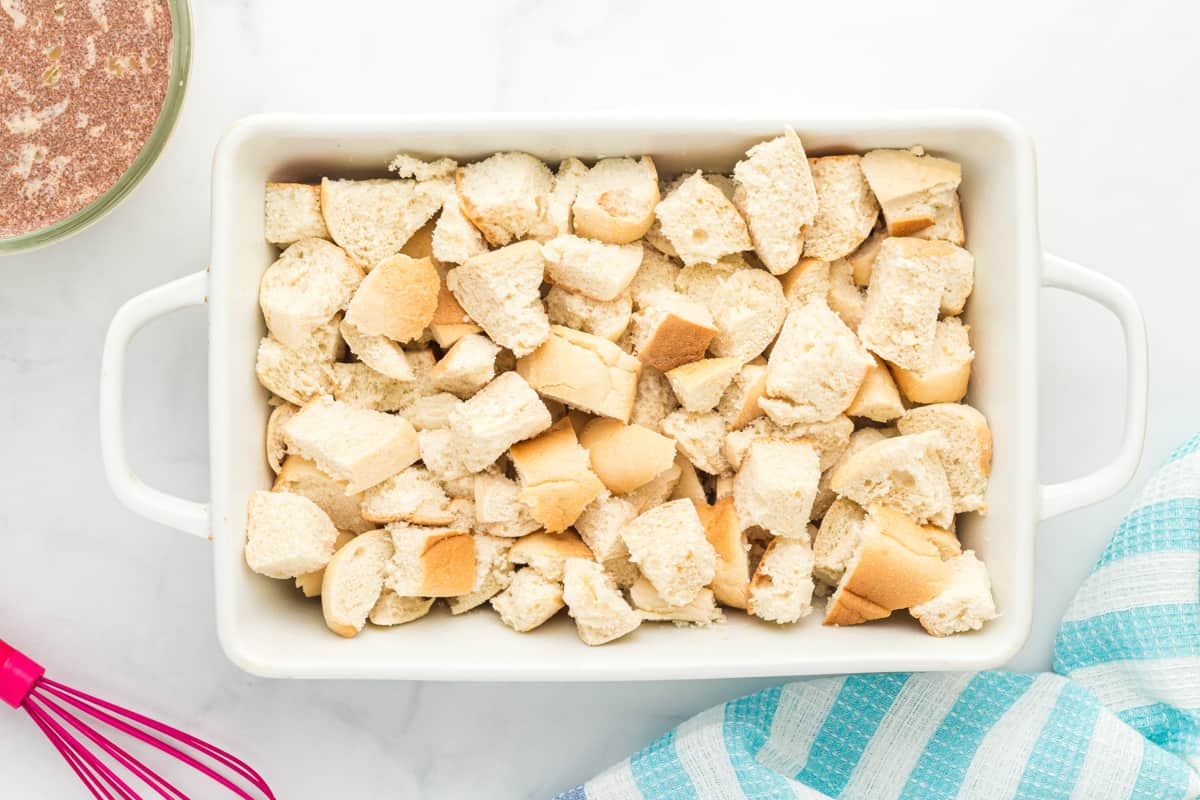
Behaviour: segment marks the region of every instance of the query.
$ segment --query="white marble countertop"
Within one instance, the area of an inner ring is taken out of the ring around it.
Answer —
[[[119,303],[139,292],[204,266],[208,250],[208,183],[211,152],[222,130],[241,115],[264,110],[379,112],[474,110],[771,110],[984,107],[1006,111],[1029,129],[1038,145],[1043,243],[1048,249],[1110,275],[1135,292],[1148,318],[1152,355],[1151,415],[1141,478],[1196,427],[1196,310],[1200,279],[1192,244],[1200,179],[1200,114],[1186,82],[1200,71],[1194,39],[1200,7],[1163,0],[1141,3],[946,2],[826,4],[594,2],[581,9],[527,0],[460,3],[319,2],[312,0],[195,0],[196,52],[189,95],[178,130],[160,162],[132,198],[95,228],[60,246],[0,262],[0,443],[0,634],[49,665],[55,676],[173,721],[240,754],[268,775],[279,797],[546,797],[595,773],[696,711],[770,683],[758,680],[634,684],[512,685],[266,681],[243,674],[224,659],[215,637],[208,544],[135,517],[116,502],[102,475],[97,436],[97,377],[102,334]],[[1044,292],[1042,309],[1040,470],[1044,481],[1077,475],[1115,454],[1123,410],[1120,329],[1100,308],[1062,293]],[[195,309],[153,324],[133,346],[128,415],[134,467],[163,488],[203,500],[207,490],[204,315]],[[1126,505],[1132,491],[1042,526],[1037,553],[1037,621],[1014,669],[1047,668],[1057,619]],[[0,767],[6,797],[79,797],[83,790],[28,720],[0,712]]]

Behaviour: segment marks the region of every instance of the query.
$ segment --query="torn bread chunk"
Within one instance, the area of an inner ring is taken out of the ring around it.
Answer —
[[[355,494],[378,484],[415,462],[420,455],[416,432],[408,421],[402,418],[341,403],[323,396],[305,405],[286,425],[285,434],[289,450],[313,461],[323,472],[336,479],[347,481],[346,494]]]
[[[695,467],[711,475],[719,475],[729,472],[731,468],[723,452],[723,445],[725,433],[725,423],[721,416],[713,412],[694,413],[680,410],[672,413],[663,420],[660,427],[663,434],[674,439],[678,450],[686,456]]]
[[[470,592],[475,582],[476,565],[475,540],[469,532],[453,528],[438,528],[414,526],[404,523],[395,523],[388,526],[395,553],[385,570],[385,585],[398,595],[428,597],[456,597]]]
[[[687,499],[693,502],[702,521],[706,523],[706,514],[711,511],[708,501],[706,489],[696,469],[686,457],[676,451],[674,464],[680,468],[680,477],[668,500]]]
[[[360,408],[386,412],[395,412],[407,407],[420,396],[420,386],[414,381],[397,381],[377,372],[361,361],[332,364],[333,382],[332,396],[337,401]]]
[[[313,238],[328,239],[329,235],[321,213],[320,200],[320,187],[316,185],[293,183],[267,182],[265,187],[264,214],[264,229],[266,241],[283,246],[304,239]]]
[[[717,411],[726,421],[727,428],[731,431],[741,429],[764,413],[759,403],[766,391],[766,363],[759,358],[758,360],[742,365],[717,404]]]
[[[716,567],[711,586],[717,601],[728,607],[746,609],[748,604],[750,575],[749,554],[750,547],[745,534],[746,528],[736,510],[734,497],[728,496],[716,501],[705,518],[705,533],[716,554]]]
[[[408,342],[419,338],[432,320],[437,304],[440,278],[430,258],[415,259],[399,253],[378,262],[373,270],[361,282],[348,305],[345,320],[359,332],[373,336],[385,336],[398,342]]]
[[[812,574],[813,566],[813,553],[807,536],[800,538],[777,537],[768,544],[756,568],[750,584],[747,609],[753,616],[780,624],[794,623],[810,614],[814,585]]]
[[[783,274],[796,265],[804,245],[806,227],[811,226],[818,212],[818,198],[809,162],[801,142],[795,131],[788,127],[782,136],[757,144],[748,150],[745,159],[736,164],[733,175],[736,185],[734,201],[748,223],[750,236],[756,253],[772,274]]]
[[[723,613],[716,603],[713,591],[707,588],[701,589],[689,603],[682,605],[671,605],[662,598],[649,581],[642,577],[631,585],[629,592],[631,603],[645,621],[670,621],[680,625],[707,626],[724,619]]]
[[[930,266],[919,254],[925,242],[908,238],[889,238],[883,242],[873,269],[871,283],[868,289],[864,317],[858,329],[863,344],[889,362],[906,369],[917,371],[928,369],[933,361],[935,345],[934,340],[944,286],[942,271]]]
[[[625,421],[629,419],[636,392],[640,363],[614,343],[603,338],[561,326],[552,326],[550,337],[534,352],[517,360],[516,370],[540,394],[584,411]]]
[[[664,372],[680,365],[698,360],[703,357],[717,330],[708,308],[682,294],[665,292],[654,295],[651,304],[633,315],[631,323],[633,346],[638,358],[641,362]]]
[[[980,629],[985,623],[994,619],[998,616],[992,592],[990,579],[985,564],[978,559],[973,551],[969,550],[947,561],[950,573],[945,586],[935,597],[911,607],[910,612],[928,633],[937,638]]]
[[[722,283],[721,290],[708,305],[718,332],[710,343],[711,352],[716,356],[736,358],[745,363],[762,354],[779,333],[788,311],[788,305],[779,282],[761,269],[746,269],[737,271]]]
[[[885,506],[875,505],[868,508],[870,524],[863,529],[860,541],[827,605],[824,625],[852,625],[886,617],[896,610],[908,608],[929,601],[943,591],[950,579],[950,568],[917,524],[903,514]]]
[[[876,356],[874,366],[870,367],[862,384],[853,401],[847,409],[846,414],[852,417],[860,417],[883,423],[890,422],[899,418],[906,412],[899,391],[886,363]]]
[[[880,205],[890,236],[909,236],[957,214],[957,188],[961,181],[961,167],[955,162],[927,155],[918,155],[908,150],[873,150],[862,157],[861,168]]]
[[[742,361],[736,358],[706,358],[674,368],[665,373],[675,395],[684,409],[694,412],[703,412],[711,410],[715,407],[741,367]]]
[[[391,536],[386,530],[366,532],[354,538],[335,553],[324,571],[321,593],[322,610],[327,627],[340,636],[348,638],[355,636],[365,625],[369,615],[376,605],[383,590],[384,572],[393,554]]]
[[[446,275],[446,285],[473,322],[479,324],[493,341],[520,356],[533,352],[549,335],[549,322],[541,299],[540,288],[543,280],[544,268],[541,246],[535,241],[524,241],[473,257]]]
[[[848,497],[864,507],[882,502],[922,523],[929,523],[945,528],[951,524],[954,512],[948,480],[939,454],[947,442],[941,432],[935,430],[911,435],[903,435],[877,442],[851,456],[838,466],[831,479],[831,488],[839,495]]]
[[[288,402],[284,402],[273,409],[268,419],[265,443],[268,464],[274,473],[279,474],[286,453],[286,441],[283,434],[283,430],[288,420],[299,410],[297,406]]]
[[[830,264],[830,288],[826,299],[829,306],[851,330],[857,331],[866,313],[866,293],[853,282],[852,266],[846,259],[840,259]]]
[[[721,295],[725,281],[740,271],[748,271],[750,268],[742,253],[728,255],[713,263],[698,263],[685,266],[679,271],[676,281],[676,290],[702,305],[712,313],[714,301]]]
[[[443,272],[433,319],[429,325],[429,333],[440,348],[447,349],[463,336],[481,332],[482,328],[473,322],[446,284],[446,276]]]
[[[889,250],[893,248],[899,249],[907,256],[925,265],[929,271],[941,275],[943,287],[939,310],[942,315],[954,316],[962,313],[966,302],[974,289],[974,258],[970,252],[950,242],[915,238],[901,238],[888,245]],[[881,243],[880,252],[884,249]]]
[[[798,406],[796,422],[819,422],[829,420],[843,413],[854,399],[873,360],[854,334],[823,302],[814,301],[801,308],[790,311],[768,360],[766,390],[768,395],[789,400]]]
[[[667,469],[657,475],[650,481],[637,489],[621,496],[632,504],[636,511],[640,514],[667,501],[674,492],[682,476],[682,468],[676,463],[672,463]]]
[[[870,524],[866,510],[852,500],[845,498],[836,498],[825,513],[813,542],[814,558],[814,577],[829,587],[836,587],[845,571],[847,565],[857,550],[865,530]]]
[[[363,279],[363,272],[350,260],[342,249],[324,239],[303,239],[291,245],[264,272],[259,285],[259,301],[268,328],[273,338],[294,351],[302,351],[311,343],[315,330],[327,324],[334,315],[345,308]]]
[[[641,616],[631,608],[611,578],[604,571],[601,565],[588,559],[572,558],[567,560],[565,567],[562,596],[570,615],[575,621],[580,639],[586,644],[593,646],[604,644],[619,638],[635,630],[641,623]]]
[[[435,598],[409,597],[403,597],[384,587],[375,605],[369,613],[368,619],[371,624],[382,627],[390,627],[415,621],[427,615],[435,602]]]
[[[455,447],[460,451],[462,463],[472,472],[481,471],[491,464],[515,443],[535,436],[550,427],[552,421],[549,412],[537,394],[520,374],[513,372],[504,372],[450,414],[450,429]]]
[[[495,362],[501,348],[485,336],[478,334],[470,334],[459,339],[443,356],[431,370],[430,377],[433,387],[465,399],[474,395],[495,377]]]
[[[280,472],[272,487],[272,491],[303,495],[318,505],[330,518],[338,529],[358,534],[376,527],[361,516],[362,493],[347,493],[347,483],[330,477],[318,468],[316,464],[297,455],[289,455],[282,463]]]
[[[431,239],[431,249],[433,257],[443,264],[460,264],[472,257],[487,252],[488,248],[484,236],[471,222],[462,211],[460,202],[456,196],[447,199],[433,229]]]
[[[332,239],[366,270],[372,270],[377,263],[399,251],[417,231],[429,221],[442,205],[445,197],[445,188],[441,183],[391,179],[337,180],[326,178],[321,181],[321,207],[324,220]]]
[[[508,554],[509,562],[516,565],[526,565],[542,574],[546,579],[562,582],[566,560],[571,558],[594,559],[593,553],[575,532],[567,531],[562,533],[552,533],[540,532],[529,534],[513,542]]]
[[[852,281],[858,286],[866,288],[869,284],[874,264],[884,239],[888,237],[886,227],[877,227],[868,238],[852,253],[845,257],[845,261],[850,265]]]
[[[556,285],[599,301],[612,301],[625,292],[640,267],[643,251],[641,244],[616,245],[572,235],[562,235],[547,242],[542,246],[546,277]]]
[[[801,439],[760,438],[752,442],[735,480],[734,497],[738,515],[746,524],[763,527],[776,536],[802,538],[807,537],[807,527],[820,476],[819,462],[816,450],[808,441]]]
[[[627,499],[604,492],[588,505],[576,521],[575,530],[593,554],[596,560],[602,563],[628,556],[628,551],[621,536],[622,529],[636,518],[638,511]]]
[[[992,435],[986,419],[979,411],[970,406],[957,403],[943,403],[912,408],[898,421],[897,426],[902,434],[909,435],[938,430],[945,438],[945,444],[939,452],[948,480],[955,512],[987,511],[986,494],[992,455]]]
[[[639,309],[651,304],[654,296],[659,293],[676,291],[676,280],[680,273],[680,266],[669,257],[647,245],[643,245],[643,256],[637,273],[629,285],[629,290],[634,306]]]
[[[607,489],[615,494],[625,494],[643,486],[672,465],[677,454],[673,440],[636,424],[627,425],[613,418],[598,418],[590,421],[580,435],[580,443],[588,452],[592,469]]]
[[[607,158],[599,160],[581,179],[572,209],[574,230],[577,234],[604,242],[619,244],[635,242],[645,234],[655,220],[655,209],[660,200],[657,170],[653,161],[648,155],[638,160],[631,158]]]
[[[724,447],[725,455],[734,470],[740,469],[750,444],[758,438],[805,439],[813,446],[818,455],[820,469],[825,470],[832,466],[847,449],[854,427],[853,423],[847,416],[839,416],[827,422],[804,424],[779,425],[769,418],[758,418],[740,430],[727,432]]]
[[[416,376],[403,350],[397,342],[385,336],[364,334],[353,325],[343,320],[340,325],[340,333],[351,351],[363,364],[391,379],[406,382],[413,381]]]
[[[685,265],[715,262],[725,255],[751,249],[752,244],[746,223],[736,207],[719,188],[710,183],[699,170],[679,183],[655,208],[662,234]]]
[[[456,445],[453,434],[449,428],[422,429],[418,434],[418,438],[421,460],[432,475],[446,488],[453,483],[470,477],[473,473],[462,461],[462,452]]]
[[[534,156],[519,152],[506,152],[493,155],[479,162],[460,167],[456,174],[457,191],[463,213],[484,235],[492,246],[502,246],[525,236],[539,224],[554,186],[554,179],[548,167]]]
[[[517,538],[541,529],[541,524],[533,518],[531,510],[521,499],[521,488],[513,481],[504,475],[497,472],[488,471],[475,476],[473,486],[473,497],[475,509],[475,523],[478,530],[491,535],[509,538]]]
[[[821,259],[805,257],[799,260],[795,267],[778,277],[785,300],[790,308],[802,307],[812,300],[828,298],[830,291],[830,262]]]
[[[623,529],[622,537],[629,550],[630,558],[665,601],[672,605],[684,605],[692,601],[700,590],[713,581],[716,568],[716,553],[708,540],[693,503],[687,500],[675,500],[660,505],[641,514]]]
[[[569,291],[558,286],[552,286],[545,300],[549,320],[552,324],[565,326],[615,342],[619,340],[625,332],[630,322],[633,303],[630,295],[627,291],[611,301],[601,301]]]
[[[297,576],[294,581],[296,588],[301,591],[305,598],[316,598],[321,596],[325,569],[321,569]],[[333,550],[335,554],[347,543],[355,538],[356,534],[343,530],[339,530],[337,539],[335,540]]]
[[[921,370],[911,370],[892,364],[891,369],[896,382],[904,396],[909,402],[928,404],[961,401],[966,395],[975,354],[970,345],[969,328],[957,317],[946,317],[938,322],[935,331],[932,358],[929,366]]]
[[[474,583],[468,593],[447,599],[447,603],[452,615],[458,615],[482,605],[510,585],[514,575],[514,569],[508,557],[513,543],[510,539],[495,537],[484,534],[474,534],[476,571]]]
[[[252,494],[247,507],[245,557],[248,567],[258,574],[277,579],[292,578],[324,568],[331,558],[338,531],[326,513],[307,497],[297,494],[257,491]]]
[[[824,516],[837,497],[831,487],[832,477],[838,466],[852,455],[881,440],[897,436],[899,432],[894,428],[876,428],[866,427],[853,431],[849,436],[845,448],[830,466],[824,467],[813,506],[812,519],[819,520]]]
[[[442,157],[429,162],[409,153],[399,153],[388,163],[388,171],[394,173],[401,178],[415,178],[420,181],[448,180],[453,177],[458,165],[453,159]]]
[[[400,415],[409,420],[415,429],[419,431],[449,427],[449,416],[463,401],[455,395],[445,392],[440,392],[420,397],[400,410]]]
[[[577,158],[572,157],[561,160],[554,177],[553,188],[547,198],[540,221],[529,230],[528,237],[543,242],[574,231],[572,221],[572,210],[580,184],[589,171],[587,166]]]
[[[574,523],[585,507],[605,488],[591,468],[587,451],[579,445],[569,420],[564,418],[536,437],[513,445],[509,454],[520,480],[521,490],[520,500],[530,508],[531,516],[550,532],[562,531]]]
[[[363,518],[374,523],[406,522],[417,525],[442,526],[453,524],[455,518],[450,506],[450,500],[438,482],[423,466],[412,466],[389,478],[364,492],[361,506]]]
[[[638,381],[633,409],[630,418],[630,423],[640,425],[653,431],[659,431],[662,420],[680,406],[670,387],[669,382],[661,371],[649,365],[643,365]]]
[[[517,570],[508,588],[490,600],[491,604],[498,613],[503,623],[518,632],[528,632],[542,625],[558,613],[564,606],[562,585],[558,582],[548,580],[534,569]]]
[[[861,157],[857,155],[841,155],[808,159],[818,200],[818,208],[812,223],[805,231],[804,255],[830,261],[845,257],[855,250],[869,235],[881,210],[861,168]]]

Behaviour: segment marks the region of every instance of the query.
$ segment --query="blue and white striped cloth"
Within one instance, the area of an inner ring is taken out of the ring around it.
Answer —
[[[1030,798],[1142,798],[1149,800],[1200,798],[1200,434],[1176,451],[1139,497],[1066,613],[1055,643],[1054,673],[874,674],[804,680],[756,693],[699,714],[625,761],[560,796],[559,800],[683,800],[693,798],[860,798],[864,800],[909,800]]]

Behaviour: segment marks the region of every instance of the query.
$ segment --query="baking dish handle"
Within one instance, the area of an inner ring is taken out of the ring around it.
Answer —
[[[1140,461],[1146,428],[1148,382],[1148,359],[1145,323],[1136,301],[1123,286],[1103,275],[1049,253],[1043,253],[1043,286],[1066,290],[1096,301],[1114,314],[1122,326],[1125,344],[1126,378],[1126,416],[1120,452],[1114,460],[1089,474],[1068,481],[1040,486],[1042,520],[1109,498],[1120,491],[1134,475]]]
[[[128,462],[125,444],[123,411],[125,364],[128,346],[134,335],[150,320],[176,310],[206,303],[207,272],[201,271],[145,292],[126,302],[116,313],[108,329],[102,353],[99,400],[101,447],[105,472],[115,494],[129,509],[152,520],[201,537],[209,536],[209,515],[207,505],[171,495],[148,486],[132,472]]]

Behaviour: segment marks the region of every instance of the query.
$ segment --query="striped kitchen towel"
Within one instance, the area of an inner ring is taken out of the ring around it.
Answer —
[[[875,674],[802,680],[745,697],[697,715],[624,762],[560,796],[560,800],[684,800],[690,798],[841,798],[922,800],[1027,798],[1148,799],[1200,798],[1200,434],[1176,451],[1141,494],[1067,611],[1055,642],[1054,673]]]

